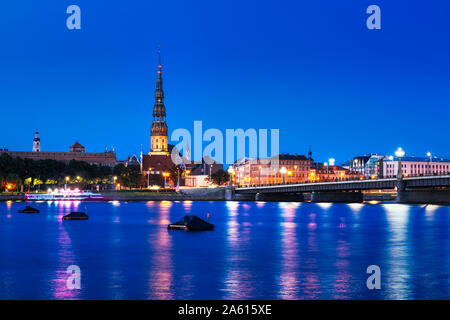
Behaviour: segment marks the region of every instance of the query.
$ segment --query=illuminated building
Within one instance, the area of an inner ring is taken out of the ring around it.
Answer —
[[[364,177],[364,175],[358,172],[350,170],[341,166],[335,165],[329,165],[326,163],[314,163],[311,168],[308,179],[309,182],[322,182],[327,181],[331,182],[336,181],[342,181],[359,179]]]
[[[233,166],[235,171],[235,183],[240,186],[245,185],[262,185],[281,184],[283,181],[283,175],[285,183],[298,183],[307,182],[312,161],[312,160],[302,155],[280,154],[277,161],[277,157],[269,158],[272,163],[268,163],[267,159],[265,160],[248,159],[248,158],[238,160]],[[280,172],[281,167],[285,169],[285,173]]]
[[[196,163],[192,162],[186,166],[188,174],[185,174],[185,186],[190,187],[207,187],[213,184],[211,182],[208,178],[213,174],[220,170],[223,170],[223,164],[217,163],[212,159],[206,156],[205,156],[200,163]]]
[[[402,157],[401,160],[402,168],[402,172],[404,176],[418,176],[437,175],[450,174],[450,159],[441,158],[437,157]],[[383,171],[384,177],[388,178],[397,176],[399,163],[398,159],[393,157],[383,160]]]
[[[354,157],[345,167],[352,171],[357,173],[367,178],[383,178],[383,162],[386,156],[374,153],[372,154],[366,154],[368,155]]]
[[[77,142],[69,148],[69,152],[42,152],[40,142],[39,133],[36,132],[33,142],[33,151],[10,151],[7,149],[0,149],[0,154],[7,154],[14,158],[18,158],[36,160],[51,160],[60,161],[68,163],[72,160],[87,162],[87,163],[105,166],[115,166],[116,162],[116,154],[112,151],[106,151],[102,153],[85,152],[85,147],[78,142]]]

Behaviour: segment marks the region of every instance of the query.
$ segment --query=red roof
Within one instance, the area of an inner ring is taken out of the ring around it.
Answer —
[[[84,148],[84,146],[82,146],[78,141],[70,148]]]
[[[148,171],[151,167],[151,171],[165,171],[171,169],[174,165],[171,158],[170,154],[166,155],[143,155],[142,160],[142,170],[144,171]]]

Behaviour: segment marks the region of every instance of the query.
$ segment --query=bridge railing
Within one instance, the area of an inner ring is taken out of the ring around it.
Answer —
[[[396,175],[395,177],[375,178],[377,179],[369,178],[362,178],[354,179],[350,178],[338,179],[326,179],[315,181],[302,181],[292,182],[292,181],[284,183],[264,184],[243,184],[234,187],[241,188],[248,188],[271,187],[283,186],[298,185],[305,185],[312,184],[310,185],[318,184],[344,182],[367,182],[386,181],[390,181],[397,178]],[[436,178],[445,178],[450,177],[450,172],[448,173],[428,175],[404,175],[404,180],[427,178],[431,179]]]
[[[311,181],[312,180],[296,181],[287,181],[284,183],[264,183],[260,184],[256,183],[248,184],[244,184],[234,185],[238,188],[241,187],[245,188],[254,187],[254,188],[261,187],[280,186],[300,184],[315,183],[338,182],[345,182],[368,181],[377,180],[390,179],[397,178],[397,174],[393,176],[391,176],[376,178],[368,178],[370,177],[360,178],[354,177],[327,179],[323,179]],[[447,176],[450,175],[450,172],[442,172],[444,173],[421,174],[407,174],[403,175],[404,179],[411,178],[437,177]]]

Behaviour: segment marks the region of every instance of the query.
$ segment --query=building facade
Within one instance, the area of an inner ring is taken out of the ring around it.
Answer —
[[[114,167],[116,163],[116,154],[110,151],[106,151],[103,153],[99,153],[85,152],[85,147],[77,142],[69,148],[69,152],[45,152],[41,151],[39,133],[36,132],[33,142],[33,151],[10,151],[7,149],[0,149],[0,154],[7,154],[14,158],[18,158],[36,160],[54,160],[68,163],[72,160],[85,162],[97,165]]]
[[[362,156],[358,156],[353,158],[346,167],[354,173],[360,174],[365,178],[383,178],[383,163],[387,156],[382,155],[374,153],[373,154],[369,154]]]
[[[364,175],[356,171],[351,170],[342,166],[334,165],[330,165],[326,163],[314,163],[311,168],[309,173],[308,182],[331,182],[340,181],[353,180],[360,179],[364,177]]]
[[[185,177],[185,183],[184,183],[186,187],[207,187],[213,185],[213,184],[209,178],[213,174],[219,171],[219,170],[223,170],[223,164],[219,163],[216,163],[213,159],[208,157],[204,157],[201,162],[202,163],[197,163],[191,162],[185,165],[186,166]]]
[[[410,176],[420,176],[439,175],[443,175],[450,174],[450,159],[441,158],[437,157],[430,158],[420,157],[405,157],[401,159],[402,169],[403,176],[407,177]],[[384,176],[388,178],[395,177],[397,176],[399,167],[399,160],[393,157],[383,160],[383,168]]]
[[[279,154],[279,157],[269,158],[270,162],[266,160],[244,159],[238,160],[234,165],[234,182],[236,186],[253,185],[264,185],[281,184],[284,178],[285,183],[297,183],[306,182],[308,179],[312,160],[302,155]],[[279,172],[282,167],[287,171],[284,174]]]

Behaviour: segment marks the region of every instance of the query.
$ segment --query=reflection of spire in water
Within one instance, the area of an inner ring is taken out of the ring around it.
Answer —
[[[150,235],[149,244],[151,248],[156,247],[158,248],[157,252],[153,252],[150,270],[147,296],[148,294],[148,299],[156,299],[161,300],[174,299],[173,276],[173,267],[171,234],[166,228],[158,227],[158,231],[156,235]],[[172,206],[172,201],[160,201],[157,209],[159,225],[169,224],[170,216],[170,209]]]

